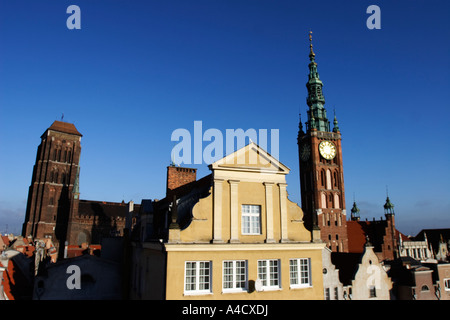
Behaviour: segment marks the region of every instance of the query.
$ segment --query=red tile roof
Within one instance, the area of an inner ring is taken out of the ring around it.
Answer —
[[[82,134],[76,129],[75,125],[70,123],[59,121],[54,121],[52,125],[47,129],[50,130],[66,133],[82,136]]]
[[[349,252],[358,253],[362,253],[364,250],[364,246],[366,242],[366,236],[361,223],[365,223],[364,222],[352,221],[347,221],[348,244],[348,246]]]
[[[362,253],[364,250],[364,246],[366,242],[366,235],[368,236],[370,241],[374,247],[375,251],[380,251],[383,240],[386,230],[387,224],[385,220],[379,220],[377,221],[347,221],[348,242],[349,252],[358,253]],[[395,236],[397,241],[401,235],[403,241],[407,241],[412,240],[400,232],[396,228],[395,232]]]

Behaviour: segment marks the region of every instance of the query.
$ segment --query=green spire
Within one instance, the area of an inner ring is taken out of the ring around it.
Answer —
[[[385,214],[386,215],[390,214],[394,215],[394,206],[390,201],[389,196],[387,196],[386,202],[384,206]]]
[[[341,131],[339,129],[338,123],[335,112],[334,113],[334,117],[333,126],[334,124],[333,132],[337,133],[337,132]]]
[[[307,104],[311,110],[308,111],[309,119],[309,130],[315,129],[319,131],[323,131],[330,132],[330,124],[328,118],[327,120],[326,111],[324,107],[325,101],[322,91],[323,84],[320,79],[315,60],[315,54],[313,50],[312,39],[312,30],[309,34],[310,46],[310,52],[309,56],[310,60],[309,67],[309,72],[308,81],[306,85],[308,91]]]
[[[357,206],[355,201],[354,200],[353,206],[351,210],[351,220],[356,221],[354,220],[358,221],[360,218],[360,210]]]

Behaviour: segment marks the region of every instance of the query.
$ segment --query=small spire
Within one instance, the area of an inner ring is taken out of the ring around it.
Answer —
[[[299,133],[304,133],[303,128],[301,117],[301,113],[299,113]]]
[[[336,113],[334,108],[334,119],[333,123],[334,125],[333,132],[337,132],[336,133],[340,131],[339,129],[338,122],[336,117]]]
[[[360,210],[357,206],[355,199],[354,198],[353,208],[352,206],[351,213],[351,220],[354,221],[359,221],[360,219]]]
[[[385,215],[390,214],[394,215],[394,206],[390,201],[388,194],[387,193],[386,203],[384,205]]]
[[[315,57],[315,53],[313,51],[312,37],[312,33],[313,33],[310,29],[309,34],[310,48],[310,52],[309,56],[311,61],[313,61]]]

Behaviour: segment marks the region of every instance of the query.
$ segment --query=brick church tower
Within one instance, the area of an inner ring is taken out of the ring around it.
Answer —
[[[334,128],[330,131],[330,124],[324,107],[325,101],[322,90],[323,84],[319,77],[313,49],[311,33],[310,32],[309,77],[306,86],[308,91],[307,104],[309,108],[307,112],[308,119],[305,132],[300,119],[298,138],[301,194],[302,208],[304,212],[305,225],[311,230],[320,230],[321,238],[333,252],[348,252],[348,243],[346,219],[344,186],[341,135],[336,118],[334,116]]]
[[[79,171],[79,166],[81,147],[80,143],[82,135],[73,124],[60,121],[55,121],[44,133],[41,137],[41,142],[38,147],[35,165],[34,165],[31,184],[29,190],[25,221],[23,225],[22,235],[37,238],[52,237],[54,243],[63,246],[66,239],[69,219],[74,210],[78,210],[78,203],[74,204],[74,198],[78,201],[77,178]]]

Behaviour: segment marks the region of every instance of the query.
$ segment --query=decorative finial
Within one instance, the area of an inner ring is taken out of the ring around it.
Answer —
[[[303,132],[303,127],[301,117],[301,113],[299,113],[299,132]]]
[[[338,122],[336,116],[335,107],[334,110],[334,119],[333,123],[334,125],[333,132],[339,132],[340,130],[338,124]]]
[[[314,32],[310,31],[309,32],[310,49],[310,55],[309,55],[312,61],[314,59],[315,55],[315,53],[313,51],[312,36],[312,33]]]

